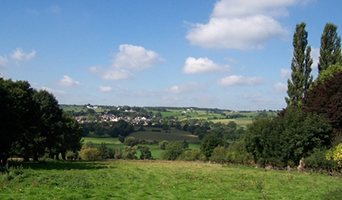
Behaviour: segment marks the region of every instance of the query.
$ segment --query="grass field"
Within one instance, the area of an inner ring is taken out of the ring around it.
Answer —
[[[61,199],[65,200],[78,199],[172,199],[290,199],[320,199],[329,197],[334,193],[341,194],[342,179],[317,174],[267,170],[248,167],[226,166],[197,162],[145,161],[129,161],[117,160],[105,162],[82,162],[78,161],[35,163],[24,163],[24,169],[10,170],[9,174],[0,174],[0,199],[4,200],[17,199]]]
[[[81,138],[83,139],[84,143],[88,142],[89,141],[93,142],[95,147],[100,147],[101,142],[102,142],[106,143],[106,147],[114,149],[115,148],[119,148],[123,149],[124,147],[124,145],[119,142],[117,138],[100,138],[86,137]],[[161,152],[164,151],[160,149],[158,144],[149,145],[145,144],[140,144],[143,146],[147,146],[149,147],[153,158],[156,159],[160,159],[161,157]],[[193,149],[200,149],[200,144],[191,144],[190,142],[188,151],[192,150]],[[140,150],[139,152],[138,150],[136,155],[139,159],[140,154]],[[180,140],[183,141],[183,139]]]

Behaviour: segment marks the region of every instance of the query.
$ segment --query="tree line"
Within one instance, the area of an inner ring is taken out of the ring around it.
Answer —
[[[67,151],[72,151],[76,152],[80,149],[81,145],[82,130],[73,116],[65,112],[60,108],[54,95],[45,90],[37,90],[31,87],[27,81],[13,81],[9,79],[0,78],[0,146],[1,164],[5,165],[9,157],[20,157],[27,161],[32,157],[35,161],[44,156],[58,159],[60,154],[64,160]]]
[[[318,76],[316,80],[311,76],[313,60],[310,54],[312,49],[308,44],[308,33],[305,29],[306,25],[304,22],[297,25],[293,38],[293,44],[294,50],[291,65],[292,72],[291,77],[288,81],[288,87],[286,100],[287,106],[278,117],[274,118],[264,117],[256,119],[248,128],[248,133],[245,139],[247,151],[252,154],[255,162],[261,165],[271,165],[276,166],[297,165],[301,159],[305,160],[308,167],[329,169],[334,168],[342,161],[341,152],[336,152],[337,146],[342,144],[342,114],[341,110],[342,106],[342,68],[341,39],[337,32],[337,26],[331,23],[327,23],[322,34],[321,39],[320,55],[318,66]],[[333,151],[335,156],[327,156],[327,152]]]

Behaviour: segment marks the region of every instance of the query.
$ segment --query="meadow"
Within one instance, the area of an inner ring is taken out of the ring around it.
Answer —
[[[86,137],[81,138],[83,139],[84,143],[91,141],[93,143],[95,147],[99,148],[102,142],[104,142],[105,143],[107,148],[119,148],[123,149],[124,145],[116,138],[107,138],[109,137],[102,138]],[[139,144],[142,146],[148,146],[150,149],[153,158],[156,159],[160,159],[161,157],[161,152],[164,151],[160,149],[158,144]],[[193,149],[200,149],[200,144],[198,143],[196,144],[190,143],[187,151],[191,151]],[[183,137],[178,136],[181,138],[178,140],[177,136],[173,137],[169,141],[183,141]],[[138,150],[136,155],[139,159],[140,154],[140,150],[139,152]],[[163,140],[163,138],[161,137],[156,137],[159,139]],[[133,134],[129,135],[135,137],[135,135]],[[136,137],[136,139],[139,139],[139,137]],[[146,137],[141,139],[146,139],[147,141]],[[145,134],[147,133],[143,132],[141,132]],[[187,132],[184,133],[188,134]],[[136,132],[135,132],[133,133],[138,133]],[[156,132],[156,133],[158,133],[160,132]],[[161,133],[159,134],[164,134],[162,133]],[[151,132],[154,133],[155,133],[155,132]],[[150,136],[151,137],[154,135]]]
[[[99,162],[71,161],[59,162],[55,161],[22,163],[22,167],[12,168],[9,173],[0,173],[0,200],[19,199],[125,199],[233,199],[328,199],[332,197],[339,199],[341,192],[342,179],[313,173],[304,173],[258,169],[250,167],[234,166],[196,162],[160,161],[115,160]]]

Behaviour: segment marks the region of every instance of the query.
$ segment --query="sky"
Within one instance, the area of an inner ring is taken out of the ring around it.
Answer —
[[[329,22],[342,28],[342,3],[338,0],[182,0],[100,0],[62,0],[58,1],[46,0],[1,0],[0,7],[0,75],[5,79],[20,80],[27,80],[33,88],[46,90],[54,94],[60,104],[131,106],[162,106],[214,108],[236,110],[280,110],[286,106],[285,100],[287,88],[287,79],[290,78],[293,53],[292,39],[297,24],[305,21],[309,44],[312,48],[313,68],[313,76],[317,77],[317,61],[319,57],[320,40],[325,24]]]

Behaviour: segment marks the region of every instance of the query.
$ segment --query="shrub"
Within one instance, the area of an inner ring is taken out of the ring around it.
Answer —
[[[337,164],[333,161],[326,158],[327,151],[325,150],[319,149],[315,149],[311,155],[309,157],[305,158],[304,163],[305,163],[307,168],[310,168],[316,171],[326,170],[329,171],[334,170],[337,168]]]
[[[67,151],[66,154],[66,158],[69,160],[77,160],[79,155],[78,154],[77,152],[69,151]]]
[[[176,160],[178,156],[180,156],[183,152],[183,150],[182,143],[178,142],[171,142],[167,145],[166,146],[165,151],[163,151],[161,155],[162,159],[167,160]]]
[[[246,145],[244,140],[243,140],[236,143],[230,145],[227,150],[226,160],[231,163],[238,164],[245,164],[243,165],[249,164],[253,164],[253,157],[251,153],[247,152]]]
[[[219,147],[215,147],[213,151],[209,160],[212,162],[221,163],[227,162],[226,161],[226,159],[227,149],[222,146],[217,146]]]
[[[126,159],[137,159],[137,157],[135,156],[137,148],[139,147],[135,146],[132,146],[134,147],[129,146],[125,146],[123,154],[123,158]]]
[[[164,141],[159,142],[159,148],[163,150],[165,150],[166,146],[170,143],[166,140],[162,140]]]
[[[138,144],[138,139],[137,141],[134,137],[128,136],[130,137],[126,137],[124,141],[124,145],[133,147],[134,145]]]
[[[87,149],[83,149],[80,153],[80,156],[82,160],[86,160],[93,161],[100,160],[101,158],[101,156],[99,150],[96,148],[85,148]]]
[[[148,159],[153,159],[151,152],[149,149],[151,149],[147,146],[139,146],[138,148],[141,153],[140,158],[141,159],[143,160]]]
[[[121,159],[123,156],[122,149],[118,148],[115,148],[114,151],[114,158],[117,159]]]

